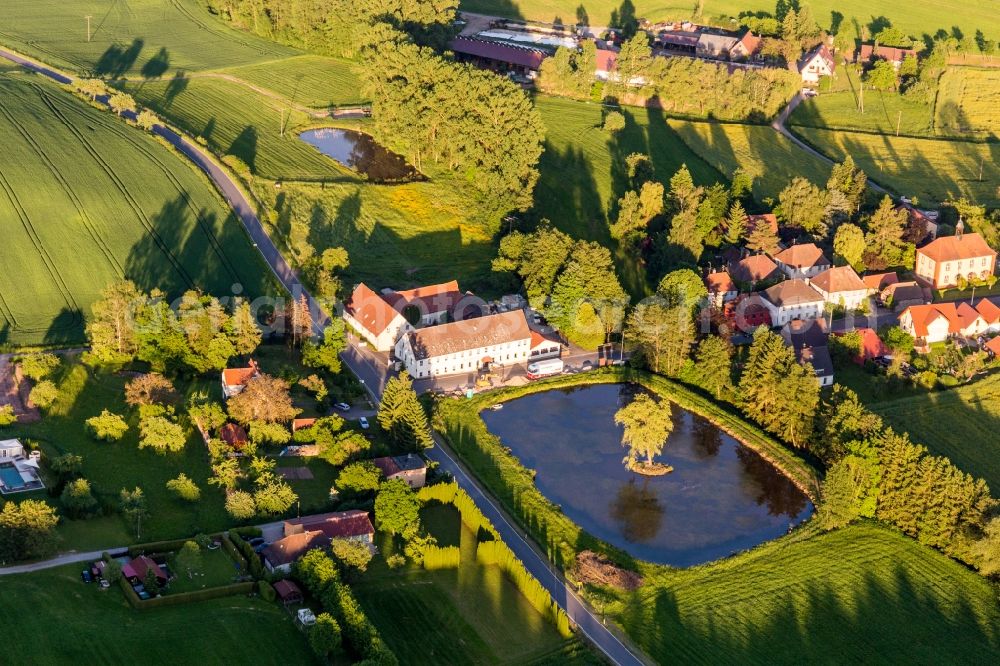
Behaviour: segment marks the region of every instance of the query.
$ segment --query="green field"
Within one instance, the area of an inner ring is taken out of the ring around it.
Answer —
[[[18,167],[0,172],[0,235],[4,240],[4,270],[0,279],[0,339],[19,344],[74,343],[83,339],[83,317],[89,315],[90,305],[107,284],[127,276],[146,290],[157,287],[172,295],[194,287],[225,296],[237,282],[253,297],[269,290],[270,274],[250,244],[241,225],[203,175],[144,133],[75,99],[41,77],[9,68],[0,70],[0,149],[6,162]]]
[[[0,641],[0,663],[48,665],[69,664],[118,664],[135,663],[158,664],[252,664],[317,664],[304,636],[295,627],[290,615],[278,604],[236,596],[138,612],[129,607],[117,585],[103,592],[96,584],[85,585],[80,579],[81,564],[26,574],[0,577],[0,619],[10,631],[6,640]]]
[[[866,88],[863,93],[864,112],[861,111],[862,92],[858,75],[851,67],[840,67],[830,89],[822,89],[820,95],[804,100],[790,116],[787,124],[834,129],[853,129],[884,134],[896,134],[898,128],[901,135],[934,136],[934,127],[932,105],[918,102],[892,91],[883,92]]]
[[[13,47],[48,63],[82,73],[94,73],[104,76],[134,76],[153,79],[179,71],[198,71],[243,65],[297,55],[298,51],[229,27],[211,15],[200,0],[42,0],[34,2],[5,3],[4,20],[0,27],[0,43]],[[87,42],[87,23],[84,17],[91,16],[91,40]]]
[[[302,55],[295,57],[221,70],[217,73],[235,77],[250,84],[272,91],[293,103],[315,108],[319,108],[359,101],[359,82],[354,70],[355,64],[345,60],[315,55]]]
[[[990,663],[1000,649],[1000,616],[995,591],[987,581],[944,556],[886,528],[870,524],[860,524],[825,534],[812,530],[769,543],[749,553],[694,569],[649,574],[645,585],[634,595],[623,595],[606,610],[652,658],[660,663],[802,664],[809,663]]]
[[[882,416],[886,423],[901,431],[909,432],[914,441],[925,445],[934,453],[946,456],[963,471],[984,479],[995,493],[1000,487],[1000,441],[997,436],[1000,426],[1000,375],[993,375],[964,387],[869,404],[871,408]]]
[[[1000,69],[984,69],[965,67],[951,67],[946,69],[939,82],[935,119],[937,127],[942,131],[956,133],[976,133],[986,135],[996,139],[1000,133],[1000,115],[997,108],[997,100],[1000,95]]]
[[[688,147],[722,172],[731,173],[738,167],[742,167],[754,176],[754,195],[758,200],[767,197],[777,198],[778,193],[796,176],[802,176],[821,186],[825,186],[830,174],[830,165],[805,152],[768,126],[696,122],[670,119],[667,124],[685,142]]]
[[[964,196],[979,204],[994,207],[1000,205],[1000,192],[996,186],[1000,181],[1000,144],[887,136],[862,133],[799,127],[794,129],[796,134],[834,160],[842,161],[847,154],[852,155],[856,164],[867,172],[872,179],[904,196],[917,197],[924,204],[938,203]],[[979,173],[982,166],[982,181]]]
[[[452,507],[436,505],[422,509],[422,519],[441,546],[457,545],[463,550],[460,568],[432,571],[410,568],[391,571],[380,556],[373,562],[368,572],[353,587],[360,602],[402,664],[568,664],[598,663],[594,657],[574,639],[565,639],[527,600],[496,566],[484,566],[475,562],[476,535],[461,523],[458,512]]]
[[[869,0],[812,0],[808,3],[820,28],[829,30],[831,26],[831,12],[839,12],[843,17],[842,27],[852,34],[856,34],[855,21],[862,26],[870,24],[876,17],[887,17],[896,26],[917,38],[924,33],[932,34],[941,28],[949,30],[955,25],[968,34],[996,25],[995,6],[991,3],[972,0],[911,0],[905,3],[885,2],[873,3]],[[631,6],[635,16],[653,21],[690,19],[694,3],[683,0],[460,0],[460,8],[468,11],[550,22],[557,18],[568,25],[578,21],[578,8],[585,10],[589,25],[607,25],[613,11],[623,12],[621,8]],[[771,0],[704,0],[703,16],[707,18],[719,15],[736,16],[742,11],[774,11],[775,3]],[[997,40],[1000,35],[993,34],[987,36]]]

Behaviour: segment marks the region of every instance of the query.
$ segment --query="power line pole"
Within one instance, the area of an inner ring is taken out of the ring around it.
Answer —
[[[91,42],[91,21],[92,15],[88,15],[84,17],[87,22],[87,43]]]
[[[898,113],[897,126],[896,131],[896,135],[898,138],[900,131],[902,110],[901,109]]]

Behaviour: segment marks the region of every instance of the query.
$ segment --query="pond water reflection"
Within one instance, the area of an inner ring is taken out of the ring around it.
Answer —
[[[614,423],[614,413],[641,389],[633,385],[609,384],[538,393],[506,403],[501,411],[486,411],[481,415],[486,423],[527,467],[536,470],[536,486],[583,529],[641,559],[677,566],[688,566],[717,559],[774,538],[810,516],[814,508],[806,497],[791,481],[752,450],[745,447],[705,419],[673,406],[674,429],[659,460],[675,468],[666,476],[646,477],[629,472],[623,465],[622,428]]]
[[[388,150],[376,142],[371,136],[357,131],[334,128],[322,128],[302,132],[298,137],[303,141],[313,146],[322,153],[343,165],[367,176],[370,181],[377,183],[409,182],[425,178],[401,156]]]

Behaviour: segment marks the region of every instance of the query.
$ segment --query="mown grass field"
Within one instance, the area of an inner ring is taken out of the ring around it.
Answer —
[[[835,129],[852,129],[883,134],[896,134],[897,128],[902,135],[934,136],[933,105],[915,101],[893,91],[879,91],[866,88],[863,93],[864,112],[860,111],[862,93],[858,74],[850,65],[838,68],[829,90],[822,88],[820,95],[804,100],[789,117],[788,125],[794,125]]]
[[[896,26],[917,38],[924,33],[932,34],[942,28],[950,31],[956,25],[968,35],[995,24],[995,7],[990,3],[971,0],[914,0],[904,3],[885,2],[876,4],[866,0],[813,0],[808,3],[818,24],[825,30],[831,29],[832,11],[843,15],[842,26],[851,34],[857,34],[856,22],[861,26],[869,25],[876,17],[886,17]],[[460,8],[468,11],[550,22],[557,18],[568,25],[578,21],[578,8],[584,8],[589,25],[607,25],[612,13],[630,5],[636,16],[654,21],[667,20],[685,20],[691,18],[694,4],[684,0],[534,0],[461,0]],[[742,11],[774,11],[775,3],[771,0],[704,0],[703,16],[736,16]]]
[[[358,177],[298,138],[297,128],[309,123],[312,118],[279,100],[261,94],[236,82],[204,77],[192,77],[179,84],[174,81],[143,83],[131,82],[125,87],[141,105],[149,107],[170,120],[187,133],[204,139],[210,150],[219,155],[234,155],[250,167],[253,174],[272,180],[300,180],[359,181]]]
[[[17,167],[0,170],[0,235],[4,243],[4,270],[0,276],[0,340],[20,344],[73,344],[83,340],[83,321],[101,290],[112,282],[127,276],[146,290],[157,287],[174,296],[192,287],[225,296],[235,284],[242,284],[245,295],[258,296],[270,288],[269,272],[251,245],[241,225],[203,175],[141,131],[74,98],[39,76],[10,68],[0,69],[0,148],[5,164]]]
[[[805,661],[837,663],[985,663],[994,661],[1000,646],[1000,616],[995,591],[987,581],[942,555],[888,529],[872,524],[858,524],[826,534],[810,529],[727,560],[693,569],[647,573],[646,583],[634,594],[621,596],[607,605],[607,611],[654,660],[660,663],[800,664]]]
[[[7,2],[4,7],[4,20],[0,27],[0,42],[46,62],[78,72],[110,76],[126,75],[154,79],[180,70],[193,71],[230,67],[297,55],[296,50],[231,28],[211,15],[199,0],[40,0],[32,2]],[[91,40],[87,42],[87,23],[84,17],[91,15]]]
[[[872,403],[870,407],[897,430],[909,432],[912,440],[925,445],[934,453],[948,457],[963,471],[985,479],[995,494],[1000,488],[1000,439],[997,435],[1000,430],[1000,375],[993,375],[962,387],[892,400]]]
[[[941,131],[959,133],[976,133],[996,139],[1000,133],[1000,115],[997,108],[997,100],[1000,96],[1000,69],[961,67],[951,67],[946,69],[939,82],[939,88],[935,113],[937,126]]]
[[[890,136],[802,127],[796,127],[795,133],[826,155],[837,161],[842,161],[847,154],[851,154],[856,164],[867,172],[871,178],[905,196],[918,198],[921,203],[928,204],[938,203],[964,196],[982,205],[993,207],[1000,205],[1000,144]]]
[[[453,507],[436,505],[422,509],[422,519],[441,546],[459,546],[463,554],[460,568],[429,571],[410,567],[393,571],[386,566],[382,557],[376,557],[368,571],[353,587],[360,602],[402,664],[576,664],[601,663],[575,639],[566,639],[532,607],[527,600],[496,566],[485,566],[475,562],[476,535],[461,523],[458,512]],[[383,541],[382,551],[391,545]]]
[[[220,70],[219,73],[233,76],[250,84],[267,89],[294,103],[316,108],[360,102],[359,82],[354,70],[356,64],[345,60],[315,55],[302,55],[295,57]]]
[[[303,634],[296,629],[290,615],[278,604],[237,596],[138,612],[129,607],[117,585],[103,592],[96,584],[85,585],[80,579],[81,565],[68,565],[54,569],[0,578],[0,618],[9,631],[7,638],[0,642],[0,663],[48,665],[69,664],[124,664],[128,663],[171,664],[216,663],[275,664],[282,663],[317,664]]]
[[[685,143],[689,149],[702,157],[722,172],[730,173],[738,167],[742,167],[754,175],[754,194],[757,199],[768,197],[777,198],[778,193],[796,176],[802,176],[822,187],[827,183],[831,166],[803,151],[787,139],[768,126],[698,122],[670,119],[667,124]]]

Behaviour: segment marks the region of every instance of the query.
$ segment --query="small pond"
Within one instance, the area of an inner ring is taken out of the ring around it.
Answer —
[[[814,508],[806,496],[785,476],[757,454],[702,418],[673,405],[674,428],[658,461],[674,466],[674,472],[656,478],[631,473],[623,465],[622,428],[614,423],[614,413],[641,389],[631,384],[609,384],[538,393],[505,403],[502,410],[482,412],[485,423],[528,468],[536,470],[535,484],[544,495],[561,506],[564,513],[587,532],[618,547],[639,559],[676,566],[689,566],[721,558],[779,536],[810,516]]]
[[[301,132],[299,138],[339,163],[368,177],[371,182],[382,183],[405,182],[417,180],[423,180],[423,176],[401,156],[390,151],[379,144],[369,135],[351,130],[332,128],[322,128]]]

